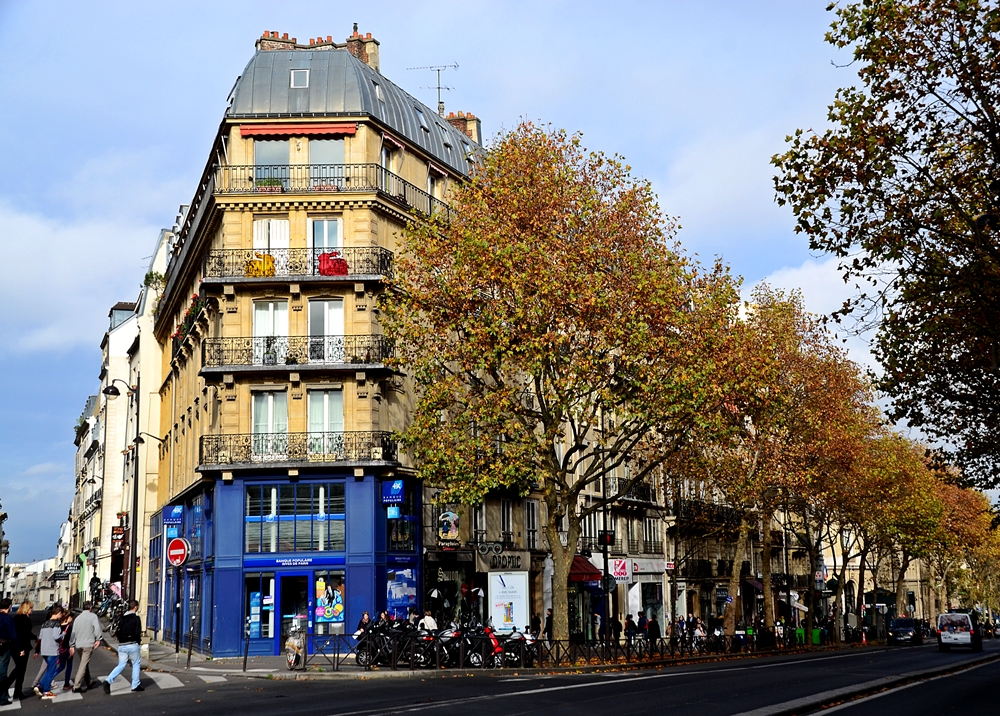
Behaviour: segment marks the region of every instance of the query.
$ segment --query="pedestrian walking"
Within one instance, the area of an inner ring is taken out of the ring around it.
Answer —
[[[41,627],[38,640],[38,652],[46,662],[46,669],[38,685],[33,691],[43,699],[53,699],[56,695],[51,691],[52,682],[58,672],[59,662],[59,645],[64,635],[62,622],[63,614],[63,607],[53,606],[48,619]]]
[[[145,691],[140,682],[140,661],[141,655],[140,648],[142,633],[141,621],[136,612],[139,606],[138,602],[131,599],[128,603],[128,609],[121,618],[115,635],[119,642],[118,653],[119,661],[117,666],[105,680],[103,686],[105,693],[110,694],[113,681],[124,671],[127,661],[132,663],[131,691],[136,692]]]
[[[72,683],[74,692],[85,693],[92,684],[89,663],[94,649],[99,647],[103,634],[99,619],[93,612],[94,604],[90,601],[85,601],[82,606],[83,610],[75,620],[72,638],[70,645],[70,653],[77,656],[77,671]]]
[[[624,625],[624,631],[627,643],[631,645],[634,641],[637,630],[632,614],[627,614]]]
[[[542,628],[542,623],[540,618],[537,613],[533,613],[530,622],[530,632],[533,637],[538,638],[541,632]]]
[[[8,671],[11,658],[18,646],[18,642],[15,622],[9,612],[13,602],[8,598],[4,598],[0,603],[0,706],[11,705],[8,693],[9,687],[13,680],[13,675],[8,676]]]
[[[600,614],[595,610],[592,615],[591,621],[592,627],[592,640],[596,641],[600,639],[601,627],[601,618]]]
[[[35,639],[30,618],[34,604],[29,601],[22,602],[13,618],[17,640],[17,646],[13,649],[12,657],[15,663],[15,667],[11,677],[11,682],[14,687],[14,698],[19,700],[25,697],[23,690],[23,682],[33,643]]]
[[[647,622],[646,633],[649,646],[649,651],[651,655],[654,650],[658,648],[661,635],[660,625],[654,613]]]
[[[374,622],[372,621],[368,611],[364,611],[356,629],[355,636],[356,638],[366,632],[374,626]]]
[[[615,644],[620,644],[623,630],[623,625],[620,618],[620,614],[616,614],[612,619],[611,628],[613,639]]]
[[[552,609],[548,608],[546,611],[546,615],[544,629],[545,637],[550,646],[553,641],[553,620]]]
[[[72,687],[71,682],[73,662],[73,657],[71,648],[71,644],[74,622],[75,621],[70,610],[63,611],[62,625],[63,637],[59,643],[59,667],[56,676],[65,671],[63,690],[69,691]]]

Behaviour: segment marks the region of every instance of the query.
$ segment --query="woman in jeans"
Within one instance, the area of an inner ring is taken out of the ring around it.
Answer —
[[[42,626],[39,633],[39,654],[45,659],[47,667],[39,685],[34,692],[44,699],[52,699],[56,696],[51,690],[52,682],[59,669],[59,646],[64,634],[62,625],[63,611],[61,607],[55,606],[52,611],[50,618]]]

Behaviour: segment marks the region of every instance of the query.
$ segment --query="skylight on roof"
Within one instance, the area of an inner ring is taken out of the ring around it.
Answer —
[[[309,69],[292,69],[290,73],[290,88],[308,88],[309,84]]]

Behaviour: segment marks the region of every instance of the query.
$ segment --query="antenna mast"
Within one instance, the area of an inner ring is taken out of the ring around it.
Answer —
[[[442,90],[453,90],[454,88],[447,86],[441,85],[441,72],[449,68],[458,69],[459,65],[453,62],[452,64],[416,67],[407,68],[407,70],[432,70],[437,72],[437,82],[435,86],[430,86],[420,87],[423,89],[437,89],[438,111],[439,116],[444,117],[444,104],[441,93]]]

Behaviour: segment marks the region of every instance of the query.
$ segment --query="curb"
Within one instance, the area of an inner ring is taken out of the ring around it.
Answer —
[[[349,679],[408,678],[445,678],[479,676],[531,676],[557,674],[574,674],[646,670],[674,666],[683,666],[773,657],[815,654],[834,651],[863,650],[867,652],[878,652],[892,650],[887,646],[869,647],[841,646],[810,650],[800,649],[780,651],[756,652],[731,655],[714,655],[621,664],[583,665],[570,667],[474,669],[401,669],[393,671],[387,668],[367,671],[281,671],[268,674],[219,671],[219,675],[275,680],[320,681],[335,681]]]

